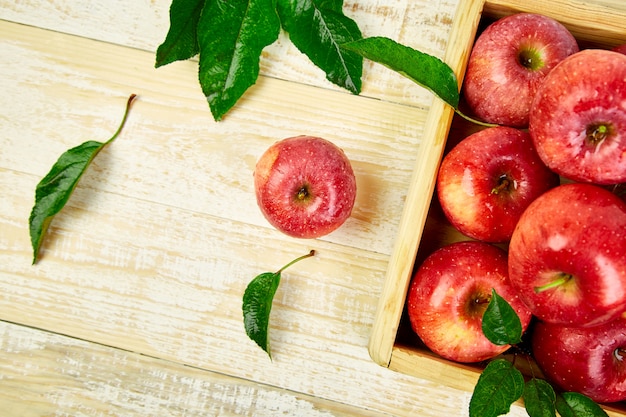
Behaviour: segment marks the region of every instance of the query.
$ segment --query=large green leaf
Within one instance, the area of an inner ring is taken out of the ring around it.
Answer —
[[[358,53],[365,58],[381,64],[403,75],[432,92],[455,109],[457,109],[459,102],[459,88],[457,79],[451,68],[438,58],[406,46],[384,37],[369,37],[341,45],[341,48]]]
[[[197,27],[201,12],[205,4],[205,0],[173,0],[171,4],[169,13],[170,19],[170,27],[164,41],[157,49],[155,67],[159,67],[178,60],[186,60],[198,54],[199,48],[197,38]]]
[[[275,0],[211,0],[203,9],[198,24],[199,64],[199,79],[203,92],[209,103],[214,119],[219,121],[231,109],[248,88],[256,82],[259,74],[259,62],[262,50],[277,39],[280,31],[280,21],[277,14]]]
[[[119,135],[126,121],[130,106],[136,95],[130,95],[122,121],[113,136],[107,142],[87,141],[65,152],[61,155],[48,173],[37,185],[35,193],[35,202],[29,218],[29,227],[31,242],[33,250],[33,265],[37,261],[42,241],[52,219],[66,204],[84,172],[95,157],[102,149]]]
[[[513,366],[513,364],[503,359],[499,359],[493,361],[488,364],[481,374],[472,394],[469,407],[469,413],[470,417],[496,417],[509,412],[512,404],[522,396],[524,389],[524,378],[520,371]]]
[[[341,44],[347,43],[361,38],[361,33],[357,24],[351,19],[343,14],[342,7],[343,2],[335,0],[278,0],[277,6],[283,29],[289,33],[290,39],[299,50],[308,56],[311,61],[325,72],[328,80],[356,94],[361,92],[361,79],[363,67],[363,59],[359,54],[340,48]]]

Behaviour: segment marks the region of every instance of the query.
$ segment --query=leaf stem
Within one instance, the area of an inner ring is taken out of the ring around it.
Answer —
[[[485,127],[495,127],[499,126],[498,124],[485,122],[473,118],[465,114],[455,107],[453,107],[454,110],[456,114],[468,121],[475,124]]]
[[[312,249],[308,254],[299,257],[293,260],[281,268],[275,273],[279,274],[284,270],[303,259],[311,257],[315,255],[315,250]]]
[[[122,130],[128,118],[131,106],[137,96],[137,94],[131,94],[128,99],[127,102],[122,120],[116,131],[113,135],[107,142],[110,142],[114,140],[118,137]]]

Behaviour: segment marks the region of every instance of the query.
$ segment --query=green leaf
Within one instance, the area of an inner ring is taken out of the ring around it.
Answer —
[[[544,380],[535,378],[533,378],[526,382],[523,396],[526,409],[530,417],[556,417],[556,408],[555,410],[556,395],[551,385]]]
[[[574,392],[566,392],[556,396],[556,409],[562,417],[608,417],[608,414],[596,403],[588,397],[582,394]]]
[[[88,141],[63,153],[58,159],[49,172],[37,185],[35,193],[35,202],[29,218],[29,225],[30,235],[33,251],[33,265],[37,261],[43,238],[54,216],[64,207],[89,164],[102,148],[115,139],[120,133],[126,121],[132,101],[137,96],[131,95],[128,100],[122,121],[114,135],[106,142]]]
[[[457,79],[452,69],[445,63],[436,57],[411,48],[384,37],[369,37],[341,45],[341,48],[355,52],[361,55],[365,58],[381,64],[405,76],[433,93],[456,110],[459,103],[459,88]]]
[[[247,335],[265,351],[271,359],[271,355],[269,345],[269,320],[274,296],[279,285],[282,271],[297,262],[308,257],[314,256],[316,251],[312,250],[307,254],[293,260],[276,272],[275,273],[269,272],[262,273],[255,277],[248,285],[243,296],[242,306],[244,327]]]
[[[523,331],[520,319],[515,311],[505,299],[500,296],[492,288],[492,296],[483,316],[482,323],[482,330],[486,337],[493,343],[497,345],[501,345],[516,344],[520,342]]]
[[[233,107],[246,90],[256,82],[259,74],[259,62],[262,50],[277,39],[280,31],[280,23],[276,10],[275,0],[213,0],[203,8],[198,25],[199,63],[199,82],[210,106],[214,119],[219,120]]]
[[[206,0],[172,0],[169,12],[170,20],[170,27],[165,40],[157,49],[155,66],[156,68],[178,60],[185,60],[191,58],[199,53],[199,48],[197,38],[197,27],[200,16]]]
[[[512,404],[522,396],[524,389],[524,378],[520,371],[514,367],[511,363],[503,359],[499,359],[490,362],[482,372],[476,385],[473,392],[469,407],[469,413],[470,417],[495,417],[509,412]]]
[[[283,29],[288,33],[292,42],[302,53],[306,54],[313,63],[324,71],[328,80],[356,94],[361,92],[361,79],[363,67],[363,59],[359,54],[342,49],[339,45],[361,39],[361,33],[357,24],[351,19],[343,14],[342,1],[332,0],[277,0],[278,11]]]

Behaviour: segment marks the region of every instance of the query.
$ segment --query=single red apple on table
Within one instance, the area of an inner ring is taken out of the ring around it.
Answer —
[[[577,181],[601,184],[616,184],[626,181],[626,55],[611,51],[590,49],[581,51],[565,59],[548,74],[538,90],[531,108],[529,123],[529,130],[539,154],[546,165],[564,177]]]
[[[537,323],[533,331],[531,344],[535,360],[546,376],[550,380],[563,390],[582,393],[597,402],[614,402],[626,400],[626,318],[622,316],[605,324],[588,328],[574,328],[541,322]]]
[[[552,323],[581,327],[598,325],[614,319],[626,310],[626,203],[614,194],[598,186],[581,183],[568,183],[548,191],[534,201],[521,216],[509,244],[509,275],[511,282],[532,313],[542,320]]]
[[[538,156],[528,133],[511,127],[494,127],[479,131],[467,137],[458,144],[445,156],[440,167],[437,182],[437,194],[444,213],[452,225],[462,233],[473,238],[489,242],[503,242],[509,240],[521,214],[532,201],[549,189],[559,184],[559,177],[547,168]]]
[[[484,242],[474,241],[452,243],[437,250],[427,257],[415,272],[410,285],[407,308],[412,328],[428,348],[439,355],[450,360],[467,363],[483,361],[494,357],[508,349],[509,345],[499,346],[494,344],[485,337],[482,330],[482,318],[491,298],[493,289],[515,309],[525,330],[530,322],[531,314],[520,300],[508,280],[506,251]]]
[[[257,202],[265,218],[276,228],[289,236],[301,238],[315,238],[328,234],[341,226],[350,216],[356,198],[356,181],[350,161],[342,150],[330,141],[318,137],[298,136],[279,141],[270,146],[257,162],[254,173],[254,184]]]
[[[528,114],[537,87],[557,63],[579,50],[577,42],[573,36],[561,23],[547,16],[529,13],[518,13],[500,19],[488,26],[478,37],[472,49],[468,63],[463,89],[467,102],[478,118],[487,122],[518,127],[528,126]]]

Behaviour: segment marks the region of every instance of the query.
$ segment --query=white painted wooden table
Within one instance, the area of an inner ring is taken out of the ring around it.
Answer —
[[[221,123],[214,122],[197,81],[197,62],[185,61],[154,70],[154,51],[167,33],[169,0],[125,1],[0,0],[0,287],[0,415],[5,416],[314,416],[381,415],[466,416],[470,393],[391,371],[375,364],[367,354],[368,339],[426,116],[433,99],[428,92],[381,66],[366,63],[362,97],[337,89],[281,35],[280,41],[265,50],[261,64],[263,76]],[[263,219],[253,198],[252,171],[257,158],[275,140],[303,133],[324,136],[342,147],[354,163],[359,191],[353,215],[341,229],[320,240],[290,239],[271,228]],[[458,0],[348,0],[344,11],[358,22],[365,36],[385,36],[442,57]],[[139,94],[122,135],[95,159],[66,207],[53,221],[38,264],[33,267],[27,224],[36,185],[62,152],[89,139],[104,141],[114,132],[129,94]],[[275,300],[270,331],[273,362],[244,334],[240,301],[247,283],[260,272],[273,270],[314,248],[319,255],[285,272]],[[526,415],[516,405],[510,415]]]

